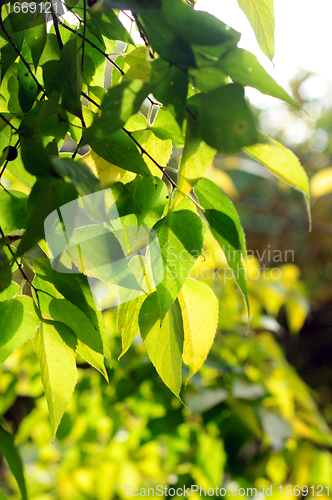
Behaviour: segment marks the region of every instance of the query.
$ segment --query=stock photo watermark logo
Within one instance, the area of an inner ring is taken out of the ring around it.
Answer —
[[[54,16],[63,16],[67,11],[62,0],[39,1],[35,0],[36,1],[13,1],[3,2],[6,8],[8,16],[4,21],[13,33],[18,33],[45,23],[52,20]]]
[[[164,271],[161,250],[156,232],[151,228],[137,224],[137,216],[129,213],[125,218],[125,224],[121,219],[111,187],[91,194],[70,202],[53,211],[46,219],[44,225],[46,241],[52,267],[55,271],[65,273],[76,273],[80,272],[86,275],[91,288],[97,279],[105,284],[116,285],[118,293],[118,303],[123,303],[134,299],[143,294],[151,293],[162,280],[164,276]]]

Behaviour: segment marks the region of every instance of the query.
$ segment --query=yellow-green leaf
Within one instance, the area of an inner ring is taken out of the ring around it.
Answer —
[[[151,159],[151,156],[161,167],[165,167],[168,163],[172,152],[172,142],[170,139],[166,140],[162,140],[157,137],[151,130],[147,129],[143,130],[139,130],[132,133],[133,136],[149,155],[143,154],[143,158],[153,176],[160,178],[162,178],[163,172],[156,165]]]
[[[293,293],[287,300],[285,306],[289,329],[291,333],[296,334],[300,331],[303,326],[306,319],[309,311],[309,307],[307,302],[304,297],[297,293]]]
[[[218,322],[218,302],[214,293],[207,285],[199,281],[189,278],[184,284],[178,297],[182,313],[184,333],[184,340],[183,359],[184,363],[190,367],[190,372],[188,380],[197,372],[204,362],[209,352],[214,340]]]
[[[318,197],[323,196],[332,192],[332,166],[321,170],[313,175],[310,182],[311,188],[311,195],[314,197]]]
[[[184,337],[180,306],[177,299],[172,305],[161,324],[160,315],[160,311],[157,293],[155,292],[145,299],[139,314],[139,322],[141,335],[149,357],[166,386],[178,397],[181,387],[182,380],[181,373],[183,342]]]
[[[238,0],[238,4],[245,14],[249,21],[254,32],[259,45],[262,51],[272,60],[275,52],[274,41],[275,20],[274,13],[273,0]]]
[[[174,206],[178,205],[186,195],[190,192],[192,188],[205,174],[212,164],[216,151],[215,149],[207,145],[200,135],[197,124],[191,116],[188,116],[187,125],[186,140],[180,165],[178,181],[178,186]]]
[[[299,160],[293,152],[274,139],[269,138],[269,143],[259,143],[243,148],[245,152],[261,163],[272,173],[295,189],[301,191],[304,195],[306,201],[308,212],[310,226],[311,228],[310,200],[309,181],[306,173]]]
[[[122,351],[119,357],[119,359],[125,354],[131,345],[136,336],[139,332],[138,315],[143,302],[145,299],[145,295],[141,295],[133,300],[120,304],[119,309],[117,321],[118,331],[121,332],[122,342]]]
[[[87,165],[90,169],[94,175],[100,179],[104,187],[113,185],[121,180],[125,173],[125,170],[109,162],[100,156],[91,149],[89,152],[82,156],[79,160]]]
[[[33,346],[38,358],[40,364],[42,381],[50,414],[53,436],[54,438],[64,412],[68,405],[72,396],[77,380],[77,372],[75,356],[76,338],[70,329],[64,324],[59,322],[43,321],[40,326],[33,340]]]

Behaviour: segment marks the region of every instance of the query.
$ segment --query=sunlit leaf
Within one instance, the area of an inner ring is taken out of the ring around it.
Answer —
[[[284,181],[292,187],[302,192],[305,198],[308,211],[309,221],[311,228],[310,200],[309,183],[307,175],[299,160],[294,153],[275,139],[269,138],[269,142],[265,143],[259,143],[252,146],[244,147],[245,152],[261,163],[271,172],[279,178]]]
[[[241,8],[247,17],[255,34],[257,40],[262,51],[272,60],[275,52],[274,41],[275,22],[273,0],[238,0],[239,7]]]
[[[139,150],[133,141],[123,130],[119,130],[103,140],[91,143],[91,149],[99,156],[111,164],[123,170],[127,170],[147,177],[151,177],[151,174],[145,163]],[[107,174],[108,170],[103,168],[106,171],[103,174],[103,178],[107,179]],[[113,166],[110,170],[113,171]],[[113,177],[113,172],[111,177]]]
[[[153,227],[157,234],[161,251],[164,269],[164,277],[157,287],[157,296],[159,301],[161,320],[163,320],[167,312],[176,298],[190,272],[195,262],[201,253],[203,248],[204,232],[204,226],[202,220],[193,212],[185,210],[170,212]],[[155,269],[152,261],[152,271],[154,275],[160,274],[160,269]],[[158,282],[160,281],[157,277],[154,281]]]
[[[218,309],[219,311],[218,301],[214,293],[206,284],[192,279],[188,279],[183,286],[178,297],[183,319],[184,337],[183,360],[190,368],[190,372],[188,380],[199,370],[207,356],[213,343],[218,323]]]
[[[33,340],[33,346],[35,350],[40,364],[42,381],[50,415],[53,435],[54,439],[58,427],[64,412],[70,402],[77,380],[77,372],[75,356],[76,339],[73,333],[65,324],[58,322],[46,321],[42,321],[37,333]]]
[[[122,351],[119,358],[123,356],[127,351],[130,347],[133,341],[139,332],[140,329],[138,320],[140,311],[142,304],[145,299],[145,295],[142,295],[133,300],[120,304],[119,309],[117,322],[118,330],[121,334],[122,340]]]
[[[65,158],[53,157],[51,161],[55,171],[64,179],[69,179],[77,190],[79,194],[83,195],[87,195],[92,193],[96,191],[102,187],[98,179],[84,163],[78,162],[73,160],[69,158]]]
[[[30,215],[26,230],[21,239],[16,253],[16,257],[20,256],[35,246],[44,236],[44,222],[47,216],[62,205],[77,198],[77,193],[71,184],[65,182],[60,179],[53,178],[48,180],[41,178],[35,184],[29,198],[28,206]]]
[[[216,150],[207,145],[201,137],[198,125],[192,117],[188,115],[187,122],[186,141],[181,160],[178,176],[178,180],[177,191],[174,206],[178,205],[185,196],[190,192],[192,188],[204,175],[210,167],[216,154]]]
[[[282,100],[293,106],[298,108],[299,106],[287,93],[282,87],[278,85],[274,79],[270,76],[257,60],[256,56],[243,49],[236,48],[236,49],[229,52],[219,60],[218,65],[226,74],[230,76],[233,82],[238,83],[243,86],[251,86],[263,93]]]
[[[4,234],[10,234],[19,229],[25,228],[28,220],[27,209],[27,195],[19,191],[13,190],[0,190],[0,225]]]
[[[258,134],[255,125],[254,118],[247,105],[244,96],[244,88],[237,84],[228,84],[206,93],[199,94],[193,98],[198,101],[200,130],[203,140],[209,145],[222,153],[234,153],[240,151],[244,146],[248,146],[258,142]]]
[[[40,323],[40,319],[37,313],[31,297],[25,296],[19,296],[13,299],[0,302],[0,329],[1,333],[0,342],[0,364],[2,364],[9,356],[26,342],[32,338],[36,331]]]
[[[103,344],[102,339],[98,330],[91,322],[87,316],[75,305],[65,299],[51,299],[49,306],[49,310],[50,314],[55,321],[59,321],[67,325],[75,334],[77,338],[77,344],[76,351],[90,364],[102,373],[107,381],[108,378],[104,363]]]
[[[242,257],[246,260],[247,251],[246,253],[245,236],[237,212],[232,203],[222,191],[222,190],[211,181],[207,179],[201,179],[194,189],[199,202],[204,209],[204,214],[208,222],[212,234],[221,246],[223,250],[228,264],[232,272],[238,286],[244,297],[248,312],[249,312],[249,303],[246,279],[246,274],[244,266],[242,262]]]
[[[180,307],[178,301],[174,302],[161,324],[158,296],[155,292],[145,299],[139,314],[139,322],[141,335],[149,357],[166,386],[178,397],[181,387],[182,380],[181,373],[182,355],[184,334]]]

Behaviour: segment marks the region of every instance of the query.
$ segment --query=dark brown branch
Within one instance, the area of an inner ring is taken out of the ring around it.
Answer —
[[[40,92],[42,92],[46,95],[47,95],[44,89],[37,79],[35,75],[33,73],[30,67],[30,66],[25,59],[21,54],[21,53],[12,40],[4,26],[1,14],[1,10],[0,12],[0,26],[3,32],[17,54],[21,59],[30,74],[35,82]]]

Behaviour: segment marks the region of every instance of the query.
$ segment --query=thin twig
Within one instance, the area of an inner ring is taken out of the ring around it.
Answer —
[[[46,92],[33,73],[29,65],[21,53],[12,40],[5,27],[4,26],[1,14],[1,10],[0,13],[0,27],[15,51],[20,58],[35,82],[40,92],[42,92],[47,96]]]
[[[178,186],[176,184],[167,173],[165,170],[166,167],[162,167],[149,153],[145,150],[133,136],[132,133],[123,127],[124,132],[128,135],[139,148],[140,149],[142,154],[144,154],[160,169],[171,184],[174,189]]]
[[[91,46],[101,53],[122,75],[124,75],[124,71],[112,60],[110,56],[103,51],[96,45],[87,38],[85,38],[85,41]],[[63,23],[60,23],[61,26],[70,31],[73,33],[77,34],[78,37],[83,38],[83,35],[82,35],[72,28]]]
[[[0,118],[8,124],[11,128],[13,130],[17,133],[18,131],[18,129],[10,123],[10,121],[5,118],[3,114],[0,114]]]
[[[53,5],[52,8],[51,13],[55,30],[56,36],[58,43],[60,51],[62,50],[63,46],[63,45],[59,29],[59,23],[58,18],[55,12],[54,13]]]
[[[84,75],[84,56],[85,48],[86,30],[86,15],[87,11],[86,0],[83,0],[84,9],[83,14],[83,27],[82,46],[82,59],[81,66],[82,72]]]
[[[133,141],[139,148],[140,149],[142,154],[144,154],[160,169],[171,184],[173,188],[174,188],[178,187],[176,185],[169,175],[165,172],[165,168],[160,165],[139,143],[133,136],[132,133],[123,127],[122,128],[122,129]],[[89,97],[86,93],[82,92],[82,95],[89,101],[93,104],[98,107],[100,107],[93,99]]]

